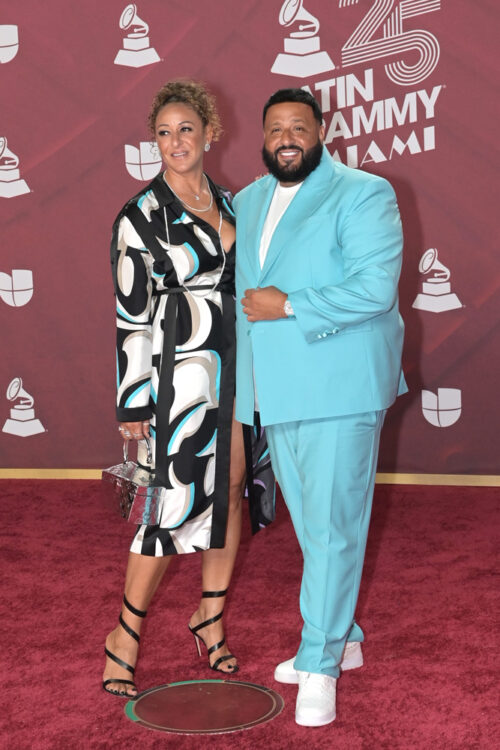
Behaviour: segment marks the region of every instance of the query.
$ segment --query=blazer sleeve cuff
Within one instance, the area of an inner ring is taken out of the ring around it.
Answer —
[[[123,422],[137,422],[151,419],[152,415],[152,410],[148,405],[143,407],[127,408],[116,407],[116,416],[118,421]]]
[[[308,299],[307,289],[296,291],[288,295],[294,311],[294,315],[298,325],[307,343],[311,344],[325,339],[340,332],[341,327],[332,323],[330,319],[314,311]]]

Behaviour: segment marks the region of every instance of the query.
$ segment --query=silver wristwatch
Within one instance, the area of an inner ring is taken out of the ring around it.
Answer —
[[[285,302],[284,301],[284,306],[283,308],[286,315],[288,317],[294,316],[294,313],[292,305],[288,298],[287,298]]]

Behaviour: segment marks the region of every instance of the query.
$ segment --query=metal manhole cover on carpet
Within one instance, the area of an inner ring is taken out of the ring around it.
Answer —
[[[152,688],[138,695],[136,699],[127,702],[124,713],[132,720],[148,728],[164,732],[194,734],[226,733],[250,728],[269,721],[279,715],[284,706],[284,699],[272,689],[249,683],[230,680],[196,680],[168,684]]]

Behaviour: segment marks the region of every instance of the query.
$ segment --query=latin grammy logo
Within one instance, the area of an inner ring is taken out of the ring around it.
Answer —
[[[426,420],[432,425],[438,427],[447,427],[456,423],[460,417],[462,409],[461,394],[461,390],[453,388],[438,388],[437,394],[427,390],[422,390],[422,413]]]
[[[10,411],[10,418],[6,420],[2,431],[6,433],[23,437],[30,436],[45,432],[40,420],[36,419],[33,407],[34,399],[22,387],[22,382],[21,378],[14,378],[8,387],[6,395],[9,401],[18,401]]]
[[[122,30],[128,30],[128,34],[123,38],[123,49],[119,50],[114,61],[114,64],[132,67],[140,67],[159,62],[160,59],[155,49],[149,46],[150,42],[148,37],[149,27],[137,14],[137,7],[134,3],[130,3],[123,11],[120,18],[119,25]]]
[[[412,306],[416,309],[438,313],[441,312],[461,308],[462,305],[456,294],[452,293],[449,281],[450,273],[449,269],[438,261],[438,251],[434,248],[426,251],[422,256],[419,263],[419,272],[428,276],[427,280],[423,282],[422,292],[418,294]]]
[[[327,52],[320,50],[320,39],[317,35],[320,25],[318,20],[303,7],[303,0],[284,0],[279,16],[280,25],[287,27],[299,22],[298,28],[289,35],[284,41],[284,53],[278,54],[271,70],[272,73],[304,78],[320,74],[335,68],[334,64]]]
[[[10,62],[16,55],[19,49],[18,28],[16,25],[0,25],[0,64]]]
[[[0,197],[10,198],[31,192],[24,179],[20,179],[20,173],[18,168],[19,160],[7,147],[7,138],[0,136]]]
[[[11,276],[0,271],[0,297],[8,306],[18,307],[26,305],[32,297],[33,293],[33,273],[29,270],[25,270],[17,269],[12,271]]]
[[[144,181],[151,180],[159,173],[162,165],[162,160],[156,142],[140,142],[139,148],[129,145],[125,145],[125,162],[128,173],[133,177],[138,180]]]

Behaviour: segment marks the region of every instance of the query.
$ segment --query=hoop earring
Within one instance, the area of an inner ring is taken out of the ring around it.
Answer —
[[[206,152],[210,151],[211,145],[210,147],[210,143],[207,142],[204,147],[205,152]]]

